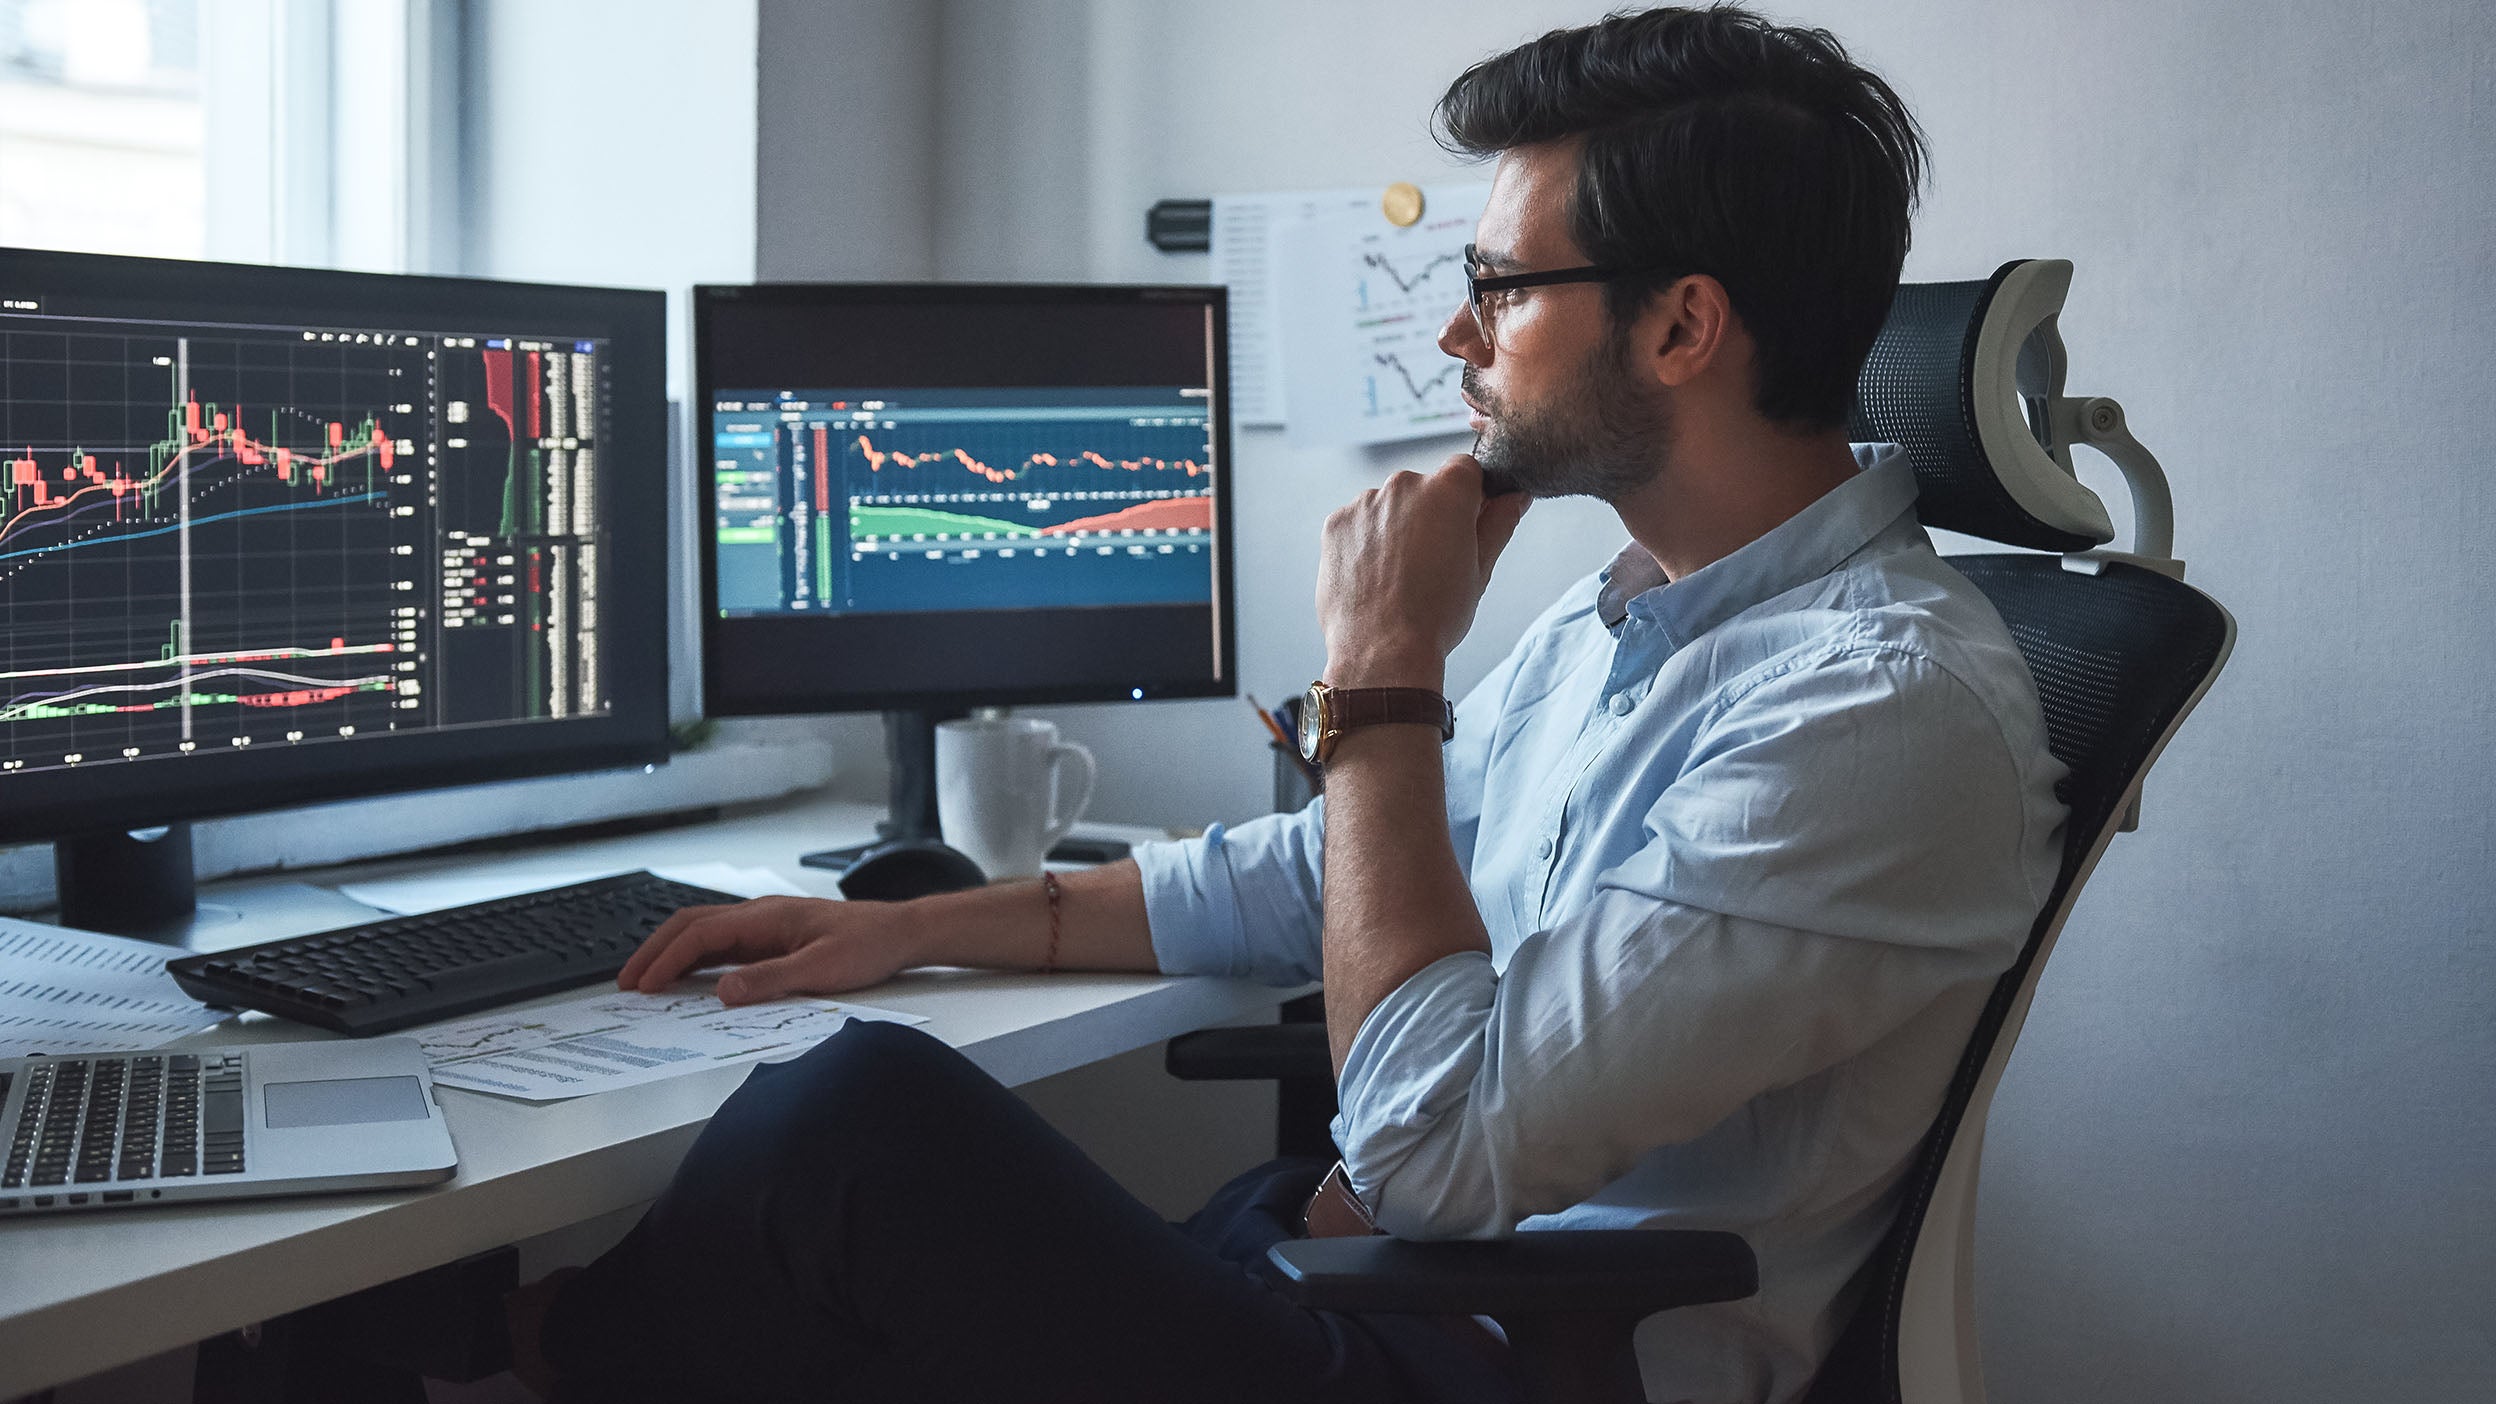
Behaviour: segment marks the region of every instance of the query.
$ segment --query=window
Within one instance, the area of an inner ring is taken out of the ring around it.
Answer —
[[[200,81],[199,0],[0,0],[0,244],[195,258],[207,252],[203,107]]]
[[[0,0],[0,245],[417,272],[436,263],[434,191],[450,192],[458,142],[453,114],[460,7],[455,0]]]

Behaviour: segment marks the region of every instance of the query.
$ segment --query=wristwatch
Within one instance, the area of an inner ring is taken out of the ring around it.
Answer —
[[[1375,688],[1337,689],[1321,681],[1312,684],[1303,698],[1298,739],[1301,755],[1310,762],[1322,764],[1329,759],[1343,733],[1363,727],[1400,723],[1426,724],[1438,728],[1443,743],[1454,736],[1455,720],[1452,704],[1440,693],[1422,688]]]

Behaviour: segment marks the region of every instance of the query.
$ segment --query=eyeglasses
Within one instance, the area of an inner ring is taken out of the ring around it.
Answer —
[[[1652,270],[1591,265],[1563,269],[1503,275],[1484,276],[1476,245],[1467,244],[1463,251],[1468,307],[1484,343],[1495,345],[1496,308],[1499,304],[1492,295],[1545,286],[1586,282],[1604,282]]]

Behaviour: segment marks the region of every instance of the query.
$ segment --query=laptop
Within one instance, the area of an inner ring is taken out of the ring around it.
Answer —
[[[383,1038],[0,1059],[0,1218],[99,1208],[427,1185],[453,1176],[457,1158],[419,1044],[410,1038]]]

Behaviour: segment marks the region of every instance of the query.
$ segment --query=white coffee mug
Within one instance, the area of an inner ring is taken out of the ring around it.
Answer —
[[[1035,718],[984,715],[940,723],[936,729],[938,816],[943,841],[974,859],[991,881],[1038,876],[1048,851],[1071,830],[1087,808],[1097,776],[1094,756],[1080,744],[1061,741],[1055,724]]]

